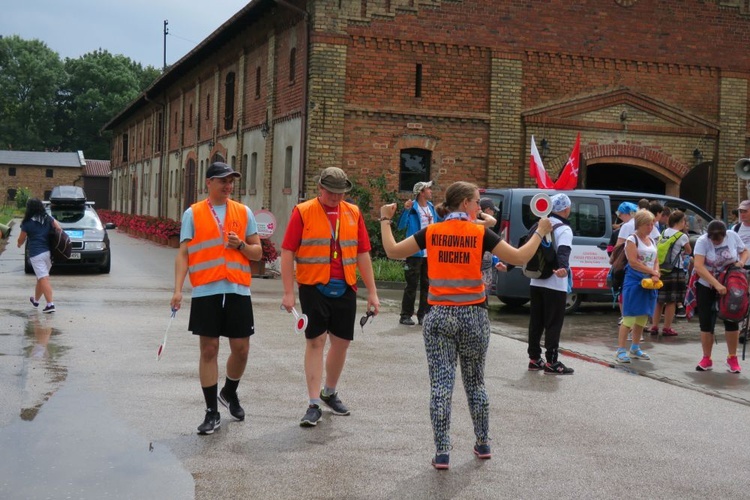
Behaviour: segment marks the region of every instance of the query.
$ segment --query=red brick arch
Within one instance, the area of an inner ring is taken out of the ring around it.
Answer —
[[[624,144],[606,144],[606,145],[581,146],[581,154],[587,166],[595,165],[601,163],[619,163],[634,166],[650,172],[655,176],[667,182],[679,184],[684,176],[691,170],[688,166],[660,150],[640,145]]]

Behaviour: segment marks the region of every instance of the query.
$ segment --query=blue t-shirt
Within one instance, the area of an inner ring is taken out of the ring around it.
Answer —
[[[49,251],[49,241],[48,237],[52,223],[53,218],[49,216],[44,217],[40,223],[40,218],[36,217],[21,223],[21,230],[27,234],[27,246],[29,253],[29,257],[33,257]]]
[[[251,295],[249,287],[228,281],[226,279],[194,287],[192,291],[192,297],[202,297],[223,294],[234,294],[247,296]],[[189,208],[183,213],[180,236],[180,242],[192,240],[195,234],[195,230],[192,209]],[[257,224],[253,214],[249,207],[245,206],[248,220],[245,239],[257,233]],[[222,225],[224,225],[226,213],[226,205],[212,205]]]

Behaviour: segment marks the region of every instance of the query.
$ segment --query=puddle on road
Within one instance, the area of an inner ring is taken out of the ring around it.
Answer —
[[[0,430],[0,498],[194,498],[194,480],[168,447],[155,443],[134,432],[112,413],[102,397],[87,390],[84,383],[69,375],[64,355],[68,348],[58,341],[65,335],[53,327],[52,318],[31,316],[26,326],[25,339],[19,418]]]

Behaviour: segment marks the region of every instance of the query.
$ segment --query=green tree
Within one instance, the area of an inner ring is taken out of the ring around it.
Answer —
[[[87,158],[109,159],[109,136],[100,134],[101,127],[118,113],[158,76],[159,72],[150,66],[145,68],[123,55],[114,55],[105,50],[100,49],[77,58],[65,60],[65,69],[68,75],[67,85],[62,89],[61,98],[62,108],[58,116],[58,122],[62,129],[67,131],[63,141],[63,147],[67,150],[82,150]]]
[[[58,89],[64,84],[66,77],[62,61],[57,53],[38,40],[24,40],[15,34],[9,37],[0,37],[0,149],[35,150],[56,149],[59,145],[60,137],[55,131],[55,119],[58,101]]]

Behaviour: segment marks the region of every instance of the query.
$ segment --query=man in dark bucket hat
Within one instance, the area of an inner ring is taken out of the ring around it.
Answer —
[[[336,194],[347,193],[353,188],[353,184],[348,178],[346,174],[342,169],[335,167],[328,167],[322,171],[317,180],[318,185],[330,192]]]
[[[367,289],[367,313],[377,314],[380,307],[370,255],[371,245],[361,212],[357,206],[344,200],[344,195],[354,187],[342,169],[330,167],[323,170],[316,180],[319,188],[319,197],[300,203],[293,209],[282,245],[281,260],[281,272],[284,291],[281,306],[290,313],[295,305],[295,288],[298,292],[302,311],[309,319],[304,333],[306,339],[304,365],[309,400],[300,425],[304,427],[315,427],[322,416],[321,405],[325,404],[334,415],[346,416],[351,413],[338,396],[337,386],[344,367],[348,348],[354,337],[354,326],[357,309],[356,283],[358,270]],[[295,279],[299,286],[294,286]]]

